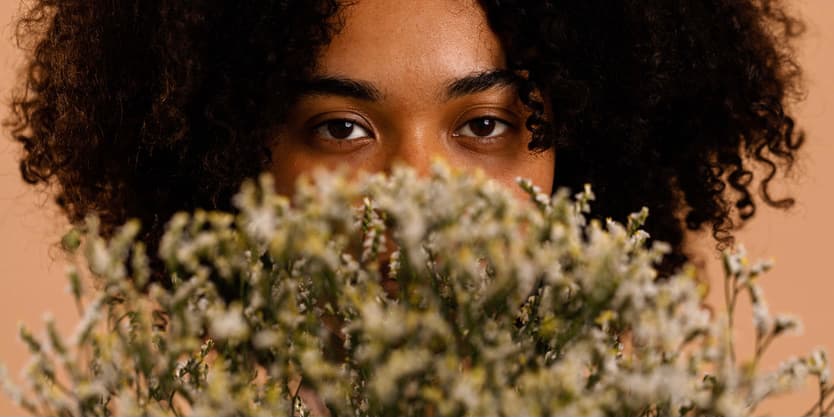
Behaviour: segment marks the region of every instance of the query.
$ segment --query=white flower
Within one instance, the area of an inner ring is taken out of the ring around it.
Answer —
[[[95,279],[104,280],[106,292],[93,299],[68,349],[52,333],[54,350],[24,330],[20,334],[36,354],[28,369],[34,401],[12,390],[23,404],[43,406],[43,410],[86,415],[109,414],[102,404],[117,404],[120,414],[158,414],[186,411],[171,409],[181,402],[194,414],[281,415],[292,409],[294,393],[285,382],[303,380],[335,414],[510,414],[607,414],[649,412],[660,414],[743,414],[752,405],[815,374],[824,385],[831,379],[826,357],[821,349],[802,359],[794,358],[767,375],[735,363],[730,351],[732,330],[723,314],[714,319],[702,305],[702,294],[692,272],[661,278],[654,267],[671,248],[659,241],[646,248],[647,233],[638,230],[647,210],[630,216],[627,228],[615,221],[584,220],[594,198],[589,188],[572,200],[564,189],[549,197],[527,180],[518,180],[531,199],[522,204],[483,173],[468,174],[438,165],[430,178],[418,178],[415,171],[397,166],[391,175],[373,174],[354,185],[341,173],[317,172],[313,179],[301,179],[292,204],[273,193],[271,178],[245,184],[234,201],[239,213],[180,213],[173,218],[159,248],[171,286],[153,283],[149,289],[127,278],[150,262],[143,250],[129,251],[137,229],[134,223],[109,242],[92,236],[86,248]],[[799,329],[799,321],[788,315],[771,316],[755,277],[769,269],[768,263],[749,267],[743,250],[724,255],[729,283],[750,293],[757,335],[761,338]],[[374,265],[393,243],[388,277],[403,279],[396,297],[384,290]],[[66,367],[69,382],[65,389],[55,383],[56,364]],[[85,289],[71,281],[78,296]]]
[[[792,315],[782,314],[777,314],[774,319],[774,333],[778,334],[786,332],[789,332],[797,335],[802,333],[802,324],[798,318]]]
[[[212,336],[220,340],[229,339],[243,339],[248,335],[249,331],[248,327],[242,313],[242,307],[238,304],[234,304],[228,310],[216,313],[212,317],[210,329]]]
[[[820,383],[824,385],[828,384],[830,377],[830,371],[827,356],[825,349],[817,347],[819,348],[814,349],[807,359],[808,372],[818,376],[820,379]]]

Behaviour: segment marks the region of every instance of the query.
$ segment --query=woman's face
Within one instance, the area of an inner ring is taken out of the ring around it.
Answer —
[[[386,171],[396,162],[406,163],[425,174],[435,155],[443,158],[453,167],[482,168],[488,175],[522,194],[513,181],[518,176],[529,178],[546,193],[553,187],[554,151],[533,153],[526,148],[532,136],[524,125],[529,112],[518,99],[513,76],[504,71],[505,56],[497,38],[488,27],[485,14],[475,0],[426,0],[416,1],[361,0],[343,10],[344,27],[320,54],[312,75],[279,131],[273,149],[273,168],[277,192],[291,194],[296,177],[318,166],[331,167],[345,164],[353,171]]]

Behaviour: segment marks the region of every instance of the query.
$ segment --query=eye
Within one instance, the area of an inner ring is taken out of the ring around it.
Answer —
[[[321,123],[314,128],[315,133],[324,139],[342,141],[354,140],[368,137],[372,137],[368,130],[355,121],[344,119],[335,119]]]
[[[502,135],[506,133],[510,126],[505,122],[493,117],[483,117],[474,119],[467,122],[453,133],[456,136],[481,137],[493,137]]]

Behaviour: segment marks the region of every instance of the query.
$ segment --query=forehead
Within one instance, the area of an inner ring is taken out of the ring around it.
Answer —
[[[448,81],[476,72],[504,68],[504,55],[497,38],[488,26],[484,12],[476,0],[415,0],[403,1],[381,0],[359,0],[345,7],[342,12],[344,27],[322,51],[317,60],[316,75],[339,76],[369,81],[388,94],[396,94],[399,89],[408,89],[415,95],[424,90],[435,90]]]

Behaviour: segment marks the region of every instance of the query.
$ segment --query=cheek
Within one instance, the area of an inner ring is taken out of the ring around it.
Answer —
[[[271,147],[272,159],[270,170],[275,182],[275,191],[280,194],[291,196],[294,191],[296,181],[302,174],[310,174],[317,168],[335,169],[341,166],[345,166],[353,177],[363,171],[374,172],[383,170],[384,166],[380,164],[379,159],[366,150],[341,154],[324,153],[309,145],[299,135],[285,132],[280,132]]]
[[[531,178],[535,184],[541,187],[542,191],[549,195],[553,193],[554,183],[555,159],[555,150],[551,148],[540,154],[535,154],[531,157],[535,160],[530,164],[534,169]]]
[[[453,167],[480,168],[489,176],[513,192],[515,196],[527,201],[529,197],[520,187],[515,180],[519,177],[529,179],[535,185],[540,188],[542,193],[551,195],[554,187],[555,151],[552,147],[544,151],[531,152],[527,146],[532,139],[532,134],[525,129],[515,141],[513,145],[501,152],[492,154],[472,152],[454,152],[454,161],[450,160]]]
[[[272,164],[270,168],[270,173],[274,176],[276,192],[280,194],[288,195],[292,195],[297,178],[304,173],[312,171],[317,165],[315,158],[295,141],[290,138],[287,134],[282,132],[278,137],[271,149],[272,153]]]
[[[521,157],[497,166],[482,166],[483,169],[493,178],[512,191],[515,196],[523,200],[528,200],[529,196],[520,188],[516,182],[516,178],[520,177],[530,179],[534,185],[538,186],[542,192],[548,195],[552,194],[554,181],[554,169],[555,157],[553,148],[544,152],[535,154],[528,152]]]

